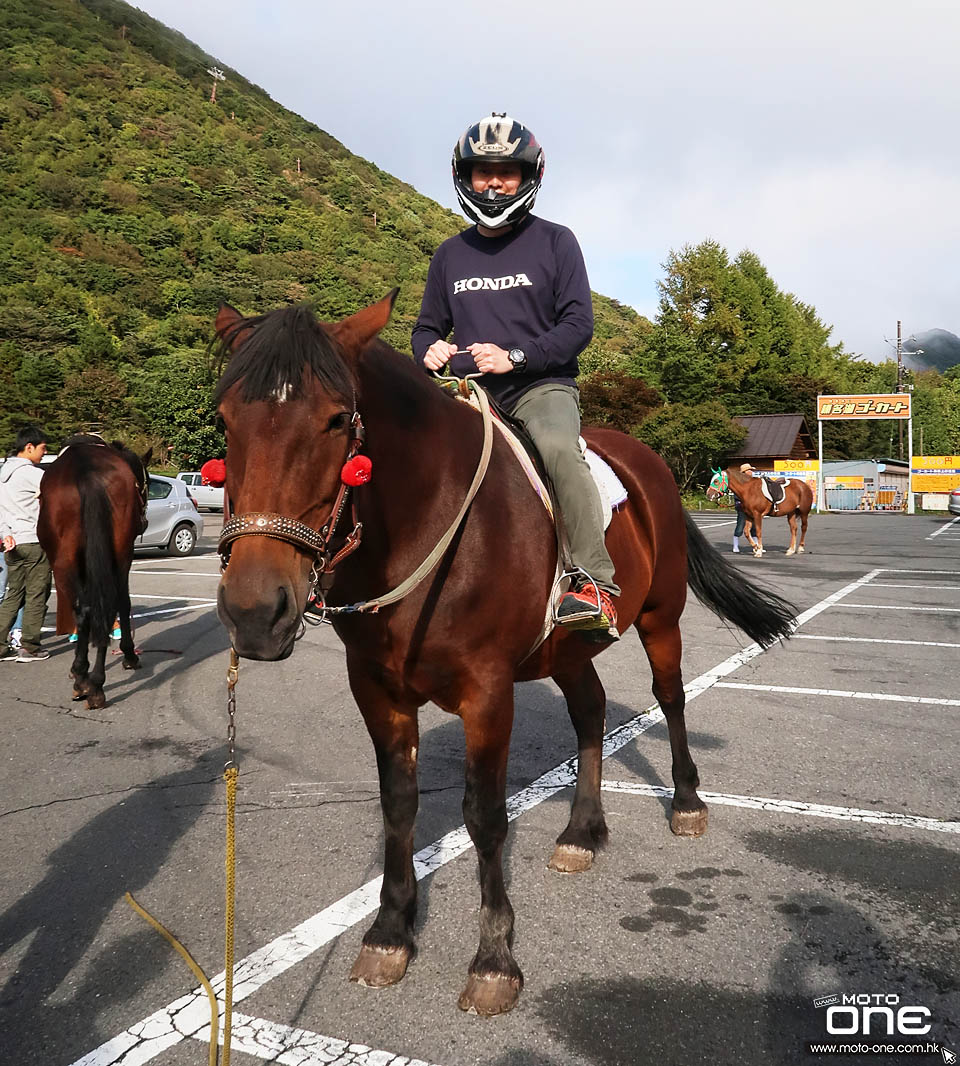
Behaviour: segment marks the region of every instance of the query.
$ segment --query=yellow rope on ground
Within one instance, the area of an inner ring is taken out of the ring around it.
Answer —
[[[211,1035],[208,1059],[208,1066],[217,1066],[218,1009],[216,996],[206,975],[185,947],[156,919],[137,902],[130,892],[126,892],[124,897],[131,907],[163,936],[185,960],[206,991],[211,1006]]]
[[[239,769],[234,765],[224,770],[227,797],[226,868],[225,970],[223,1041],[222,1066],[229,1066],[231,1041],[234,952],[235,847],[235,807]],[[202,969],[182,943],[135,900],[131,893],[127,891],[125,898],[132,908],[165,938],[184,959],[207,993],[211,1010],[210,1040],[207,1066],[217,1066],[217,1054],[219,1030],[219,1017],[217,999],[210,982]]]
[[[223,1066],[229,1066],[230,1059],[234,961],[234,910],[235,888],[235,807],[238,775],[239,771],[237,766],[229,766],[223,773],[226,782],[227,804],[226,852],[225,862],[226,872],[225,935],[225,975],[223,1041]]]

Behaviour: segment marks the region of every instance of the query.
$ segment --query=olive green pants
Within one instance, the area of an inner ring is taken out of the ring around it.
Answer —
[[[0,650],[7,644],[10,630],[21,607],[24,608],[21,643],[23,648],[31,652],[39,651],[41,640],[41,629],[51,588],[51,569],[47,558],[38,543],[22,543],[4,554],[8,568],[8,580],[4,597],[0,607]]]
[[[614,567],[605,546],[602,507],[599,494],[586,461],[580,451],[578,440],[580,429],[579,394],[577,388],[555,383],[547,383],[536,387],[523,394],[511,412],[525,427],[535,443],[554,488],[568,538],[572,563],[586,571],[599,586],[618,596],[620,591],[614,580]]]

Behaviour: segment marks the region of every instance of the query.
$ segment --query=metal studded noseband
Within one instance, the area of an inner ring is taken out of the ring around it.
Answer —
[[[254,512],[232,517],[223,527],[219,541],[219,549],[222,555],[225,549],[241,536],[256,535],[265,536],[295,544],[315,554],[322,555],[326,548],[326,539],[314,529],[294,519],[275,513],[261,513]]]

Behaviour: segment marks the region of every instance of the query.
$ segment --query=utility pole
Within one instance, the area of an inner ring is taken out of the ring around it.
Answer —
[[[212,67],[208,68],[207,72],[213,79],[210,101],[212,103],[216,103],[216,90],[218,81],[225,81],[225,75],[218,67]]]
[[[301,172],[301,161],[300,157],[297,157],[297,173],[300,174]]]
[[[903,373],[901,320],[897,320],[897,343],[896,347],[897,357],[897,378],[896,393],[903,393]],[[898,422],[899,444],[899,459],[903,460],[903,420],[899,418]]]

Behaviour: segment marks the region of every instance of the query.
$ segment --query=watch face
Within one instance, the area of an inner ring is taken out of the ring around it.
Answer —
[[[526,358],[524,352],[519,349],[513,349],[508,352],[508,357],[515,366],[520,366],[526,364]]]

